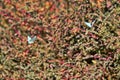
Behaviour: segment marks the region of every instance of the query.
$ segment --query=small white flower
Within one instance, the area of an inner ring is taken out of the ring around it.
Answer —
[[[92,23],[86,22],[85,23],[87,26],[91,28],[95,22],[95,19]]]
[[[29,38],[27,40],[29,44],[35,43],[34,42],[36,38],[36,37],[35,35],[32,39],[29,35],[27,38]]]

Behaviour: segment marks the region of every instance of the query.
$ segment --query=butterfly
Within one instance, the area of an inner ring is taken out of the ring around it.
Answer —
[[[30,44],[34,43],[35,39],[36,39],[36,37],[35,35],[32,39],[29,35],[27,38],[28,43]]]
[[[87,26],[91,28],[95,22],[95,19],[92,23],[86,22],[85,23]]]

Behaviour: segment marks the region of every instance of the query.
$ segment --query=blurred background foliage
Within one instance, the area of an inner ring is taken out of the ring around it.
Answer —
[[[82,79],[89,80],[119,80],[120,78],[120,0],[0,0],[0,76],[1,80],[11,80],[9,79],[18,80],[34,79],[53,80],[84,80]],[[36,36],[37,38],[33,44],[28,44],[27,40],[27,36]],[[84,22],[90,22],[95,21],[94,25],[90,29]]]

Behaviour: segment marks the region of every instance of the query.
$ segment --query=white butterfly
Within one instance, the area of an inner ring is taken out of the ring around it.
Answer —
[[[91,28],[95,22],[95,19],[92,23],[86,22],[85,23],[87,26]]]
[[[34,42],[36,38],[36,37],[35,35],[32,39],[29,35],[27,38],[29,38],[27,40],[29,44],[35,43]]]

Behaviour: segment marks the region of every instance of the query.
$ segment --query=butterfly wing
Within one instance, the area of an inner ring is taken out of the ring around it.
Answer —
[[[92,27],[91,23],[85,22],[85,23],[88,27]]]

